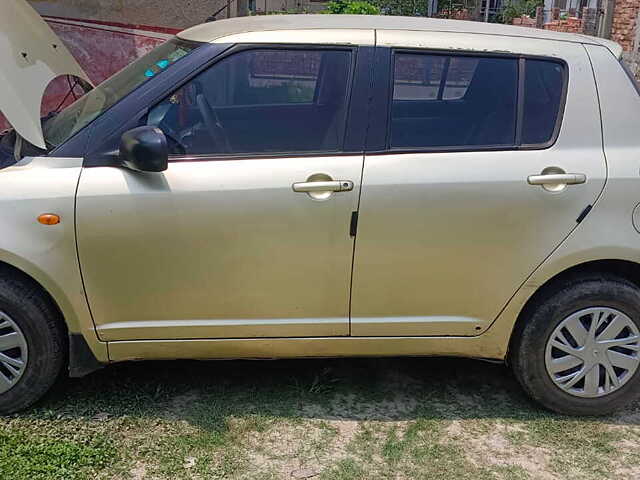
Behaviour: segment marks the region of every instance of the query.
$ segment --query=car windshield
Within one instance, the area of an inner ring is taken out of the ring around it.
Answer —
[[[195,42],[188,42],[177,38],[173,38],[145,55],[102,83],[72,104],[45,122],[44,127],[44,136],[48,147],[55,147],[63,143],[81,129],[139,86],[194,50],[202,44]]]

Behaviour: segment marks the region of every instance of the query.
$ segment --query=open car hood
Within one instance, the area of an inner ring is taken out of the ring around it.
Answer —
[[[18,133],[27,141],[40,148],[46,149],[40,120],[42,98],[49,83],[55,78],[61,75],[71,75],[79,77],[90,83],[88,77],[58,37],[34,9],[24,0],[0,0],[0,110]]]

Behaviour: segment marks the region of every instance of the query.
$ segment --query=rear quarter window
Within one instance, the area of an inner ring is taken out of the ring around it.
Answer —
[[[524,106],[522,132],[522,145],[538,145],[547,143],[552,139],[559,115],[561,106],[564,87],[564,70],[561,64],[554,62],[542,60],[526,59],[524,87]]]

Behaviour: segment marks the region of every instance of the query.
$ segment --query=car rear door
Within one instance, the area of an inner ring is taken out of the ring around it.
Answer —
[[[77,195],[78,248],[87,294],[100,339],[109,340],[340,336],[349,334],[349,302],[353,246],[349,222],[357,207],[362,165],[367,91],[351,94],[361,84],[369,86],[370,64],[353,46],[237,46],[218,62],[170,94],[148,112],[147,123],[165,131],[172,153],[168,170],[159,174],[141,173],[109,166],[84,168]]]
[[[581,44],[509,38],[509,52],[504,52],[504,39],[495,36],[378,31],[376,90],[364,169],[355,256],[352,301],[352,336],[471,336],[483,333],[535,268],[572,232],[599,196],[606,178],[597,95],[589,60]]]

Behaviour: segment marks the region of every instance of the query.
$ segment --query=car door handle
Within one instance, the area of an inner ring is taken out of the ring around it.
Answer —
[[[354,185],[352,181],[346,180],[337,180],[335,181],[320,181],[302,182],[294,183],[292,187],[294,192],[331,192],[352,191]]]
[[[551,174],[528,175],[527,180],[530,185],[569,185],[582,184],[586,182],[586,175],[579,173],[557,173]]]

